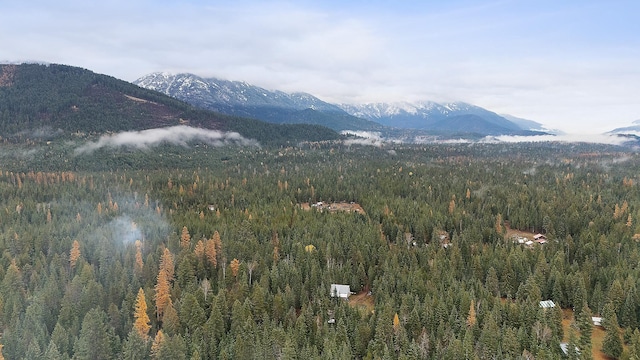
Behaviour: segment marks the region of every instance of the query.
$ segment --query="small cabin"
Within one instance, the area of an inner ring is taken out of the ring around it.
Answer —
[[[601,317],[592,317],[592,322],[594,326],[602,326],[603,318]]]
[[[337,297],[341,298],[348,299],[351,294],[350,287],[350,285],[335,284],[331,284],[330,296],[333,297]]]
[[[544,300],[539,302],[539,306],[542,308],[553,308],[556,306],[554,302],[551,300]]]

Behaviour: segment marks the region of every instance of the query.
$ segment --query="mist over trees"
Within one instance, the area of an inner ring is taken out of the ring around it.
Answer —
[[[640,156],[622,148],[588,145],[438,145],[379,147],[346,146],[336,142],[317,142],[277,148],[208,147],[204,143],[185,148],[166,145],[150,151],[104,149],[74,157],[72,145],[39,143],[28,149],[51,157],[28,156],[23,145],[3,144],[0,169],[0,316],[2,353],[5,359],[353,359],[461,359],[562,358],[561,342],[581,351],[572,355],[587,358],[602,351],[611,357],[640,357],[640,293],[639,288],[640,194],[638,189]],[[544,234],[548,243],[526,246],[510,236],[517,229],[522,234]],[[593,342],[591,316],[602,315],[606,340]],[[349,300],[330,297],[331,284],[348,284],[353,293]],[[556,308],[540,308],[540,300],[554,300]],[[337,201],[352,211],[336,209]]]

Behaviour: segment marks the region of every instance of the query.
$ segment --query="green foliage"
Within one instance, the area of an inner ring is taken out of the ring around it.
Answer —
[[[568,341],[590,356],[590,314],[602,314],[609,334],[609,322],[617,318],[629,334],[629,353],[640,347],[631,327],[638,323],[640,304],[636,282],[640,260],[635,225],[627,226],[628,213],[639,224],[640,194],[638,187],[640,156],[616,148],[554,145],[394,146],[394,151],[322,142],[287,148],[252,149],[166,146],[147,152],[108,150],[73,158],[66,143],[55,141],[48,145],[6,144],[0,174],[0,322],[4,357],[14,359],[28,355],[56,358],[148,358],[152,345],[132,333],[136,295],[142,287],[150,310],[162,255],[167,247],[174,256],[175,276],[169,290],[172,303],[161,320],[150,311],[152,339],[161,329],[166,339],[153,352],[160,358],[404,358],[515,358],[524,354],[542,358],[560,358],[560,342]],[[548,243],[529,248],[495,232],[499,213],[506,231],[547,232]],[[560,308],[542,310],[537,303],[548,298],[566,307],[576,306],[576,328],[564,335]],[[196,242],[213,238],[217,230],[221,240],[216,250],[216,266],[194,250]],[[332,283],[349,284],[355,293],[348,302],[328,296]],[[27,148],[52,155],[51,160],[11,157],[6,153]],[[72,268],[68,255],[75,239],[80,245],[81,255]],[[335,210],[333,202],[362,206],[363,212]],[[180,233],[187,226],[193,242],[190,247],[180,247]],[[231,276],[230,260],[239,259],[238,276]],[[610,356],[616,353],[615,337],[606,341]],[[626,202],[625,215],[614,219],[614,212]],[[472,302],[476,321],[468,321]],[[306,206],[322,201],[327,207]],[[104,156],[108,169],[99,169]]]

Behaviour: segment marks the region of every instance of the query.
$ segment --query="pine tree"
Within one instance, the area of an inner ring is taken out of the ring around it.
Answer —
[[[591,339],[593,330],[593,327],[591,317],[591,312],[585,300],[582,309],[577,315],[576,324],[580,332],[579,343],[578,347],[579,347],[581,354],[581,358],[586,359],[591,359],[592,347]]]
[[[623,347],[622,342],[620,335],[618,324],[615,312],[610,314],[610,318],[606,320],[606,334],[602,346],[602,352],[608,356],[615,359],[619,358],[623,351]]]
[[[74,348],[74,359],[83,360],[106,360],[115,358],[114,350],[117,342],[117,338],[113,330],[109,325],[106,313],[98,308],[94,308],[87,313],[82,321],[82,325],[78,339],[75,343]]]
[[[135,321],[133,326],[140,336],[144,339],[148,339],[148,333],[151,327],[149,318],[147,312],[147,305],[144,292],[142,288],[140,288],[136,299],[134,317]]]
[[[150,353],[150,343],[147,335],[147,339],[141,337],[139,333],[134,329],[128,334],[128,338],[124,341],[122,349],[122,360],[144,360],[149,359]]]

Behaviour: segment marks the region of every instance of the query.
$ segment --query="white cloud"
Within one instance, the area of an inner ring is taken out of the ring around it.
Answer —
[[[113,148],[122,147],[130,147],[140,149],[146,149],[164,143],[183,146],[187,146],[188,142],[193,141],[202,141],[215,146],[235,145],[250,146],[259,146],[255,140],[249,140],[234,132],[223,132],[186,126],[177,126],[139,131],[133,131],[101,136],[97,142],[90,142],[79,147],[75,151],[76,154],[90,153],[98,149],[105,147]]]
[[[530,4],[516,1],[486,1],[478,3],[465,1],[389,3],[385,2],[239,1],[188,1],[115,0],[100,2],[34,0],[4,3],[0,16],[0,41],[3,45],[2,61],[37,60],[75,65],[130,81],[153,71],[186,72],[248,82],[271,89],[308,92],[331,102],[426,101],[467,101],[491,110],[533,120],[569,132],[577,128],[596,133],[624,125],[640,117],[640,105],[636,98],[640,88],[638,24],[635,17],[639,9],[638,1],[624,0],[613,2],[592,1],[562,3],[546,0]]]
[[[628,139],[613,135],[603,134],[564,134],[562,135],[550,135],[528,136],[512,136],[508,135],[496,136],[489,136],[481,140],[481,142],[492,143],[498,143],[502,142],[509,143],[546,142],[556,142],[577,143],[581,142],[586,143],[591,143],[617,145],[621,145],[628,141]]]

